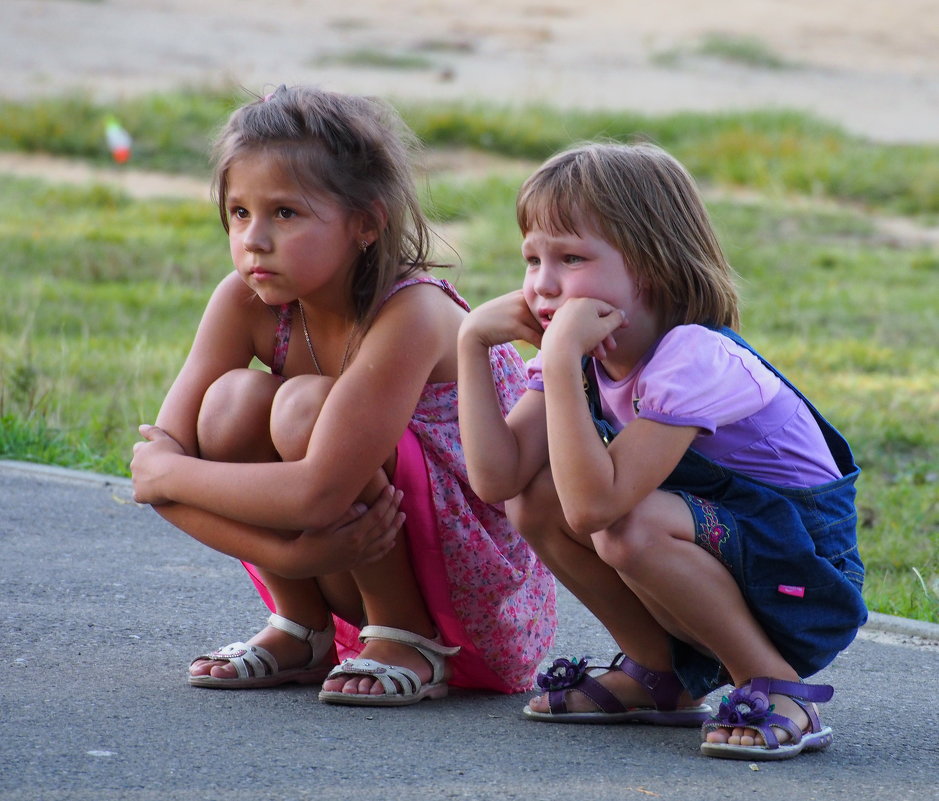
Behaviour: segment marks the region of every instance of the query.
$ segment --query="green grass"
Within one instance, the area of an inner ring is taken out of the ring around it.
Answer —
[[[746,187],[776,195],[796,194],[854,203],[903,215],[939,216],[939,147],[881,145],[850,136],[835,126],[804,115],[781,111],[714,114],[687,113],[653,117],[625,112],[573,113],[538,106],[510,107],[441,103],[430,105],[400,104],[401,114],[430,147],[463,146],[538,161],[575,141],[600,138],[620,139],[643,138],[657,142],[681,159],[701,182]],[[113,113],[134,136],[133,167],[206,175],[208,140],[230,111],[246,99],[247,93],[189,91],[134,98],[105,107],[79,96],[22,103],[0,100],[0,149],[75,156],[106,165],[110,158],[104,143],[104,119]]]
[[[433,61],[417,53],[407,53],[362,49],[326,55],[317,59],[315,63],[322,66],[329,66],[336,65],[367,69],[416,70],[428,70],[434,67]]]
[[[751,68],[773,70],[792,69],[795,65],[784,59],[772,50],[769,45],[757,38],[720,32],[712,32],[702,37],[697,43],[690,47],[677,47],[656,52],[651,59],[654,64],[664,67],[676,67],[688,57],[701,56]]]
[[[776,70],[790,68],[792,65],[773,51],[767,44],[758,38],[718,32],[713,32],[702,37],[695,50],[697,54],[750,67]]]
[[[790,195],[826,200],[846,198],[821,152],[836,160],[868,153],[867,170],[850,178],[863,206],[930,217],[935,211],[923,198],[936,155],[934,149],[870,146],[800,117],[592,117],[540,111],[527,118],[506,110],[433,106],[405,110],[432,147],[465,144],[530,159],[582,138],[593,125],[607,135],[629,136],[635,119],[685,159],[713,191],[710,206],[723,243],[742,280],[744,334],[796,382],[851,441],[863,470],[859,484],[860,542],[869,573],[865,594],[873,610],[939,622],[939,492],[939,350],[939,254],[936,249],[898,243],[879,234],[875,219],[857,210],[788,203]],[[5,288],[0,305],[0,456],[124,475],[139,421],[152,421],[168,386],[184,358],[210,289],[230,268],[225,238],[208,201],[136,200],[101,186],[78,188],[0,176],[0,238],[5,244],[0,270]],[[472,304],[519,286],[523,269],[512,205],[524,168],[479,176],[431,175],[423,201],[459,254],[452,276]],[[166,153],[144,140],[137,165],[178,169],[204,155],[206,134],[224,114],[231,102],[207,97],[197,119],[180,126],[159,123],[161,107],[173,120],[181,108],[199,108],[194,96],[177,95],[173,101],[147,97],[118,110],[126,125],[133,112],[152,121],[154,141],[166,142]],[[41,103],[46,129],[62,148],[104,162],[96,136],[84,139],[61,121],[81,108],[80,100]],[[25,149],[28,122],[0,110],[0,146]],[[734,201],[738,186],[758,190],[763,200]],[[890,199],[881,190],[895,179],[898,194]]]

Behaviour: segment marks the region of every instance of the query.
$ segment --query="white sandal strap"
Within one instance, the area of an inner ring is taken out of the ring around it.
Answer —
[[[460,651],[460,646],[451,647],[406,630],[390,627],[373,625],[363,627],[358,638],[363,642],[372,639],[379,639],[403,643],[416,649],[430,664],[433,670],[432,683],[439,683],[445,675],[445,657],[453,656]]]
[[[423,685],[416,673],[406,667],[384,664],[370,659],[358,658],[351,658],[334,667],[327,678],[335,678],[342,675],[361,675],[370,677],[380,682],[386,695],[400,695],[407,696],[414,695]]]
[[[332,647],[335,636],[335,628],[332,616],[329,616],[326,628],[322,630],[317,630],[305,627],[278,614],[272,613],[268,620],[269,625],[286,633],[302,641],[308,642],[311,647],[311,659],[308,666],[320,663],[326,656]]]
[[[229,661],[236,669],[237,678],[241,679],[268,676],[278,672],[278,665],[275,657],[268,651],[262,647],[241,642],[237,642],[222,647],[211,653],[198,656],[190,664],[200,660]]]
[[[314,629],[305,627],[276,613],[272,613],[269,617],[267,623],[271,626],[290,635],[299,640],[306,642],[310,641],[311,636],[315,633]]]

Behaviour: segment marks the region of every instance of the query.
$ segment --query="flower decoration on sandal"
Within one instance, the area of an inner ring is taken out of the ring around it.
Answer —
[[[718,709],[715,719],[723,724],[735,726],[752,726],[767,720],[773,712],[775,705],[769,703],[769,697],[760,691],[752,690],[749,684],[732,691],[730,695],[723,697]]]
[[[548,670],[537,675],[536,680],[537,684],[540,689],[548,692],[570,688],[579,683],[586,674],[589,657],[585,656],[579,659],[575,657],[571,659],[560,658],[556,659]]]

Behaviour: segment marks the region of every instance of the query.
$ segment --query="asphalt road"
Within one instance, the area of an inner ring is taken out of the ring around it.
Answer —
[[[831,750],[775,764],[713,760],[698,755],[696,730],[633,726],[557,726],[526,721],[519,713],[526,697],[454,692],[449,698],[400,709],[367,709],[319,705],[311,688],[221,692],[188,688],[184,669],[194,655],[256,632],[267,616],[240,565],[197,544],[133,501],[127,481],[0,461],[0,553],[5,569],[0,591],[0,723],[0,800],[5,801],[171,801],[175,799],[470,799],[695,799],[916,799],[939,799],[939,645],[929,641],[939,627],[881,618],[816,679],[834,684],[837,695],[821,712],[836,734]],[[552,656],[592,653],[601,662],[616,650],[596,621],[565,594],[561,595],[561,627]]]

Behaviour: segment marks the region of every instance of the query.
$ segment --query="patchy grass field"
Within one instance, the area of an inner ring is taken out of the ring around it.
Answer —
[[[566,115],[546,109],[463,108],[437,105],[402,111],[430,149],[428,162],[447,164],[428,173],[424,201],[448,245],[439,255],[456,264],[450,277],[473,304],[520,285],[523,268],[514,221],[514,194],[530,163],[584,138],[652,138],[680,157],[702,182],[724,246],[742,278],[743,333],[795,381],[850,440],[863,470],[859,485],[861,549],[869,570],[866,595],[872,610],[939,622],[939,348],[939,248],[915,232],[935,221],[939,206],[939,149],[872,145],[798,115],[683,115],[661,119],[622,115]],[[0,237],[5,245],[0,323],[0,456],[125,475],[137,423],[151,420],[185,355],[211,287],[230,269],[225,238],[209,202],[183,199],[137,200],[105,186],[69,187],[50,181],[4,177],[0,179]],[[206,141],[236,99],[194,93],[138,99],[117,110],[123,123],[136,132],[135,167],[206,175]],[[100,110],[81,99],[0,105],[0,149],[53,152],[104,163]],[[474,169],[463,169],[456,147],[519,159],[490,168],[473,155]]]

